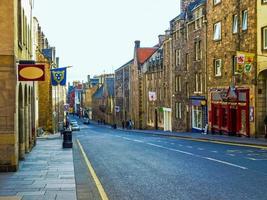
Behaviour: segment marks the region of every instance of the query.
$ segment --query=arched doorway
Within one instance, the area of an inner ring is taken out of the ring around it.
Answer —
[[[257,120],[257,136],[259,137],[263,137],[265,133],[264,126],[264,119],[267,114],[267,74],[267,69],[262,71],[258,74],[257,87],[258,85],[256,93],[257,99],[257,106],[256,110]]]
[[[24,125],[24,110],[23,93],[23,87],[21,83],[19,85],[18,106],[18,124],[19,144],[18,151],[19,159],[22,160],[24,159],[25,155],[25,149],[24,130],[25,130]]]

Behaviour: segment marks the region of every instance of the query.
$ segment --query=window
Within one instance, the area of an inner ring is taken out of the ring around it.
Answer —
[[[181,84],[181,76],[178,76],[178,89],[180,93],[182,89]]]
[[[182,117],[182,104],[179,102],[180,103],[176,102],[175,105],[175,115],[176,119],[181,119]]]
[[[175,62],[176,66],[180,65],[181,57],[180,49],[178,50],[176,50],[175,53],[175,58],[176,58]]]
[[[216,59],[214,62],[214,66],[215,76],[221,76],[222,74],[221,70],[222,72],[222,60],[220,59]]]
[[[198,74],[196,72],[195,77],[195,92],[198,92]]]
[[[212,39],[216,40],[220,40],[221,38],[221,22],[218,22],[214,24],[214,38]]]
[[[213,4],[216,5],[220,3],[222,1],[220,0],[213,0]]]
[[[242,12],[242,30],[247,30],[248,26],[247,22],[248,24],[248,12],[249,11],[245,10],[243,11]]]
[[[263,50],[267,50],[267,27],[264,27],[262,30],[262,36],[263,46]],[[267,0],[266,1],[267,3]]]
[[[189,99],[190,92],[189,94],[189,85],[190,84],[186,83],[186,94]]]
[[[200,72],[199,77],[199,92],[202,92],[203,88],[202,74]]]
[[[233,24],[231,25],[233,25],[232,29],[233,33],[237,33],[238,31],[238,17],[239,16],[235,15],[233,17]]]
[[[201,60],[202,55],[200,54],[202,54],[201,49],[201,41],[199,40],[200,41],[195,41],[194,45],[195,53],[195,59],[196,61]]]
[[[186,59],[185,57],[186,61],[186,70],[189,71],[189,53],[186,53]]]
[[[267,0],[262,0],[262,4],[267,4]]]
[[[177,93],[178,89],[178,76],[176,76],[175,79],[175,90]]]
[[[21,0],[19,0],[18,3],[18,41],[21,46],[22,43],[22,11],[21,4]]]
[[[195,28],[194,26],[195,30],[196,30],[202,27],[202,12],[203,14],[202,8],[199,9],[194,12]]]
[[[179,117],[179,103],[177,102],[175,102],[175,116],[177,120]]]
[[[232,75],[236,75],[240,73],[237,71],[237,59],[236,55],[233,55],[232,58]]]
[[[181,85],[181,76],[176,76],[175,79],[175,89],[176,93],[178,90],[180,92],[182,90]]]

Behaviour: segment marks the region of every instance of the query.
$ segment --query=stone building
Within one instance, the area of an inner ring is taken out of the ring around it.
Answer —
[[[255,133],[257,137],[261,137],[265,134],[264,125],[264,119],[267,114],[267,98],[267,44],[267,1],[261,0],[263,1],[257,1],[257,55],[256,59],[257,63],[257,89],[255,97],[256,98],[256,113],[255,111],[256,116],[255,121],[256,119],[256,128],[257,132]]]
[[[205,15],[206,11],[206,0],[187,0],[181,1],[181,14],[175,18],[170,22],[172,35],[172,55],[173,67],[172,88],[173,130],[180,131],[202,131],[207,123],[207,119],[208,115],[207,110],[207,100],[206,79],[207,75],[206,64],[206,19]]]
[[[114,92],[115,98],[115,117],[116,123],[120,126],[122,126],[122,121],[126,122],[127,121],[131,118],[130,113],[130,71],[131,67],[133,64],[133,60],[131,60],[119,68],[115,70],[115,94]]]
[[[130,73],[130,107],[131,119],[133,123],[135,128],[143,129],[145,126],[144,115],[145,109],[144,111],[143,94],[144,89],[143,82],[143,75],[141,72],[141,67],[148,58],[156,51],[158,47],[142,48],[140,46],[140,41],[135,41],[134,54],[133,65],[131,66]]]
[[[22,60],[31,60],[33,55],[32,42],[32,0],[18,0],[14,1],[6,0],[0,0],[0,11],[1,15],[0,28],[2,31],[0,35],[0,91],[1,89],[0,98],[0,171],[14,171],[18,169],[19,160],[24,158],[25,154],[31,150],[35,143],[36,117],[37,116],[31,113],[36,113],[36,100],[37,96],[36,89],[37,85],[32,82],[19,82],[17,79],[17,72],[18,62]]]
[[[115,107],[114,106],[114,78],[104,78],[103,83],[96,91],[93,95],[92,102],[93,103],[92,114],[93,120],[104,122],[102,123],[114,124],[115,120],[114,111]]]
[[[145,124],[143,128],[154,129],[161,129],[167,131],[172,131],[171,124],[171,68],[171,55],[170,57],[171,49],[171,41],[170,36],[168,30],[166,35],[159,35],[159,42],[157,50],[141,65],[141,71],[143,78],[143,101],[144,116],[143,114]]]
[[[257,19],[256,0],[245,0],[241,1],[219,0],[207,0],[207,50],[208,88],[209,128],[212,132],[224,133],[234,135],[255,136],[255,121],[254,112],[256,104],[256,88],[257,64],[255,59],[255,55],[257,50]]]
[[[95,78],[92,79],[91,80],[90,75],[88,75],[88,79],[86,83],[85,82],[83,86],[82,101],[82,106],[84,111],[83,116],[88,117],[90,119],[92,119],[92,108],[93,106],[92,101],[92,97],[93,95],[99,87],[99,79],[95,79]]]
[[[33,58],[37,63],[40,63],[45,65],[45,81],[41,81],[37,83],[38,87],[38,95],[39,97],[37,103],[38,101],[37,107],[38,105],[38,126],[46,131],[53,133],[53,118],[52,116],[53,114],[52,108],[53,108],[52,94],[52,90],[50,72],[52,61],[53,60],[50,61],[48,57],[46,57],[43,53],[43,49],[47,49],[49,46],[48,41],[43,32],[41,28],[37,19],[38,18],[33,18],[33,47],[34,51]]]

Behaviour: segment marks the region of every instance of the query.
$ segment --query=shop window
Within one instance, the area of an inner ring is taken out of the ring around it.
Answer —
[[[219,109],[218,108],[214,108],[214,125],[217,126],[219,125]]]
[[[222,108],[222,127],[227,127],[228,117],[228,112],[226,108]]]
[[[200,106],[193,106],[192,109],[192,127],[196,129],[200,129],[200,131],[203,127],[203,114],[202,107]]]

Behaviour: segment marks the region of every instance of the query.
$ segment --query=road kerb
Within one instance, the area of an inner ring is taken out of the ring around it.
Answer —
[[[176,139],[175,138],[187,140],[202,142],[208,142],[212,143],[221,144],[229,145],[233,146],[248,147],[260,149],[264,149],[267,150],[267,144],[266,146],[262,145],[259,144],[259,145],[251,143],[241,143],[230,141],[225,141],[213,139],[207,138],[194,138],[189,136],[171,135],[165,134],[161,134],[149,132],[141,131],[131,130],[131,132],[134,132],[146,134],[157,136],[168,137],[172,138]],[[123,131],[125,130],[120,130]]]
[[[77,143],[83,156],[89,171],[90,172],[95,183],[100,195],[102,200],[109,200],[105,191],[103,187],[94,170],[88,158],[85,153],[83,148],[78,139],[77,138]]]

